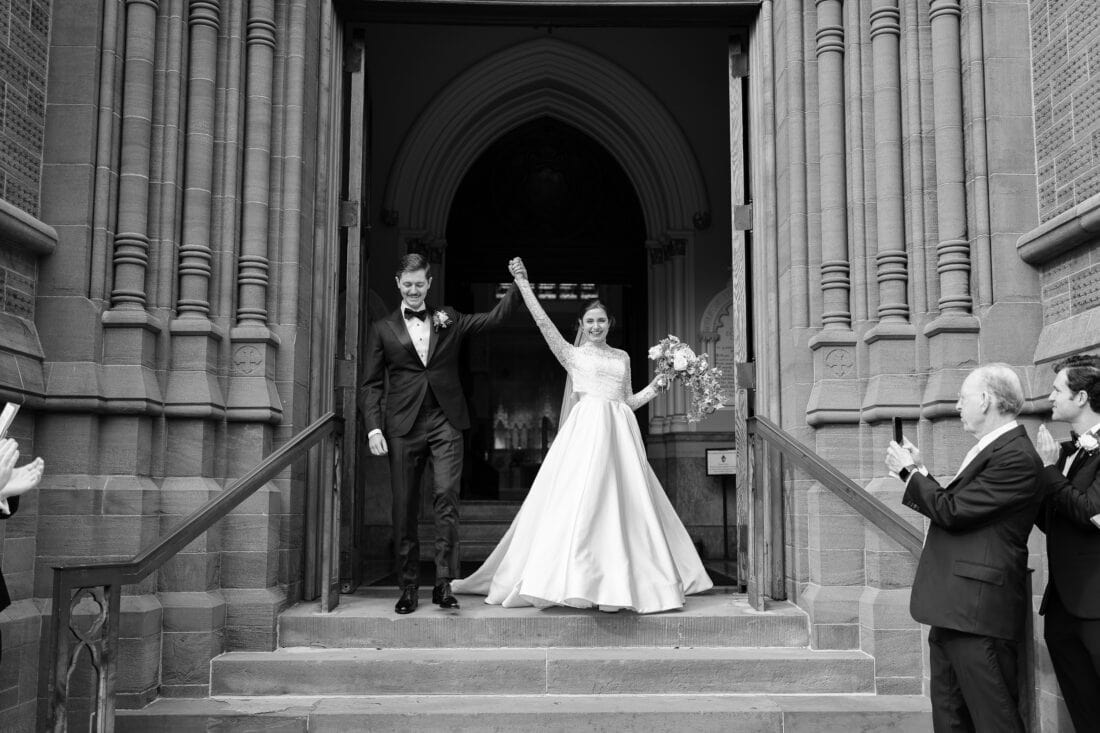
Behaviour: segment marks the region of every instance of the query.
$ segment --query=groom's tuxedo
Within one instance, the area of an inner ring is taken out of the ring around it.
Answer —
[[[1048,581],[1040,609],[1045,618],[1044,635],[1061,691],[1077,731],[1091,730],[1100,720],[1100,529],[1091,523],[1090,517],[1100,513],[1100,453],[1077,455],[1069,468],[1068,475],[1063,475],[1066,461],[1077,452],[1073,442],[1062,443],[1062,454],[1055,465],[1044,468],[1041,474],[1046,495],[1036,524],[1047,536]]]
[[[424,322],[430,333],[425,360],[420,359],[401,308],[372,324],[367,337],[364,360],[364,378],[359,391],[360,408],[368,435],[380,429],[388,445],[393,495],[394,537],[399,584],[405,587],[419,585],[419,491],[425,463],[432,464],[432,488],[436,530],[435,555],[437,582],[455,578],[459,572],[458,537],[458,492],[462,469],[462,431],[470,427],[470,418],[459,377],[458,356],[465,337],[503,322],[519,297],[514,285],[489,313],[462,314],[449,307],[428,308]]]

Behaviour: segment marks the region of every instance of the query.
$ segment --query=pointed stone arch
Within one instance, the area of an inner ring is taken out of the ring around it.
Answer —
[[[588,134],[610,151],[627,173],[639,197],[645,218],[647,239],[658,242],[681,238],[709,222],[710,212],[701,172],[685,135],[664,105],[630,73],[594,52],[562,40],[545,38],[519,44],[487,57],[462,73],[437,95],[414,124],[397,155],[386,188],[383,206],[397,221],[403,241],[414,238],[439,243],[445,238],[446,222],[453,198],[465,172],[493,141],[518,126],[542,116],[551,116]]]

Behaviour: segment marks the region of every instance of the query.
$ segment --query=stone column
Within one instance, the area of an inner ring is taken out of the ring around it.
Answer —
[[[850,426],[837,424],[859,422],[859,383],[850,304],[850,272],[847,209],[845,77],[844,72],[845,31],[842,0],[817,0],[816,54],[818,59],[821,216],[821,284],[823,307],[820,331],[808,342],[814,360],[814,384],[807,408],[807,423],[816,428],[814,438],[823,457],[853,474],[855,466],[851,459],[852,447],[858,443],[858,434]],[[813,483],[806,493],[809,583],[801,600],[811,618],[811,644],[816,648],[856,648],[859,642],[859,600],[863,585],[863,519],[831,492]]]
[[[820,91],[820,123],[819,127],[821,172],[822,263],[821,267],[824,308],[821,325],[825,331],[851,332],[850,291],[850,263],[848,257],[847,224],[847,198],[844,87],[844,29],[842,23],[842,3],[838,0],[818,0],[817,54]]]
[[[246,83],[240,250],[238,259],[236,324],[230,329],[231,351],[227,408],[230,476],[239,476],[260,462],[272,449],[273,427],[282,418],[282,404],[274,382],[274,365],[279,339],[268,326],[268,289],[270,278],[269,224],[270,220],[273,99],[277,31],[274,0],[254,0],[249,3],[245,36],[245,67]],[[285,594],[278,590],[278,517],[283,511],[280,491],[270,483],[225,519],[222,549],[222,587],[227,606],[226,619],[227,646],[232,649],[273,649],[276,616],[286,603]]]
[[[888,419],[893,416],[918,417],[921,395],[918,381],[913,375],[915,360],[915,328],[909,323],[908,286],[908,261],[905,238],[906,224],[903,177],[900,54],[900,14],[898,0],[874,0],[870,15],[870,33],[872,44],[874,85],[875,175],[876,183],[875,206],[877,218],[877,272],[878,300],[877,323],[863,338],[869,346],[869,371],[871,375],[863,401],[863,420],[870,422]]]
[[[102,505],[128,508],[106,511],[96,519],[103,536],[115,538],[110,547],[98,546],[91,550],[99,557],[131,557],[151,542],[157,533],[160,494],[153,479],[156,429],[154,419],[163,412],[163,398],[156,377],[156,341],[162,326],[149,310],[150,218],[154,74],[158,2],[154,0],[129,0],[125,1],[124,64],[122,95],[117,227],[114,235],[113,276],[109,309],[102,314],[103,338],[102,395],[106,414],[99,419],[96,449],[99,453],[96,490],[102,491]],[[118,698],[123,705],[137,705],[153,698],[160,673],[160,650],[156,633],[161,623],[160,601],[153,597],[157,580],[152,576],[122,598],[120,637],[126,638],[127,654],[119,665]],[[60,555],[88,557],[86,531],[68,538]],[[79,516],[80,524],[87,528],[87,516]]]
[[[978,340],[974,336],[979,327],[977,319],[971,314],[970,273],[970,248],[967,231],[963,103],[960,28],[961,7],[959,0],[931,0],[930,9],[934,128],[935,134],[937,254],[936,263],[939,289],[938,316],[924,327],[924,333],[928,338],[929,360],[931,371],[922,400],[922,415],[928,418],[953,416],[958,389],[968,370],[957,365],[977,363],[980,359]]]
[[[166,458],[162,497],[161,532],[166,532],[222,489],[214,477],[220,422],[225,414],[225,403],[217,377],[218,351],[224,333],[211,320],[210,284],[212,269],[212,207],[214,168],[214,121],[216,117],[216,79],[221,0],[191,0],[189,10],[189,71],[186,86],[187,104],[181,242],[179,253],[179,290],[176,302],[176,318],[170,322],[171,348],[165,403],[167,443],[173,447]],[[225,603],[217,584],[221,531],[218,525],[165,565],[159,585],[165,620],[162,655],[162,695],[200,695],[208,681],[204,675],[209,659],[223,651]]]
[[[822,330],[810,340],[809,347],[813,353],[815,382],[807,408],[807,422],[814,427],[828,423],[859,422],[859,399],[855,348],[856,338],[851,325],[850,294],[851,284],[848,239],[844,80],[844,29],[841,0],[818,0],[817,54],[818,59],[821,214],[821,286],[823,302],[821,321]]]

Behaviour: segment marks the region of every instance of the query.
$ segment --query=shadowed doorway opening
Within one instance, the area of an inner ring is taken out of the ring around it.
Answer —
[[[547,116],[521,125],[496,140],[470,167],[456,192],[448,218],[446,264],[447,300],[464,313],[488,310],[508,285],[507,261],[514,256],[523,257],[544,307],[569,342],[573,341],[578,310],[583,299],[598,296],[607,303],[616,320],[609,343],[630,353],[635,390],[649,382],[646,336],[647,290],[644,216],[637,195],[623,168],[604,147],[576,128]],[[523,306],[504,327],[468,340],[462,362],[472,421],[467,437],[462,492],[463,499],[521,500],[526,494],[557,429],[565,375]],[[645,408],[637,413],[643,432],[648,422]]]

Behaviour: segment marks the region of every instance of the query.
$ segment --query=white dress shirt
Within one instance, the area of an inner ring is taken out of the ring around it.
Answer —
[[[995,440],[1002,435],[1016,428],[1018,425],[1017,421],[1013,420],[1004,425],[986,434],[968,451],[955,475],[952,479],[953,482],[977,455]]]
[[[416,318],[404,318],[405,326],[418,356],[423,364],[426,365],[430,340],[430,331],[431,327],[430,314],[423,319]],[[402,316],[408,306],[402,303]],[[421,308],[421,312],[426,311],[426,308]]]

